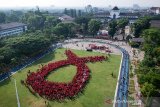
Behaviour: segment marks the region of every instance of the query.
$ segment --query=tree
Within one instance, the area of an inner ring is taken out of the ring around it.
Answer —
[[[34,11],[30,10],[31,11],[27,11],[26,14],[25,12],[21,19],[21,22],[26,23],[28,23],[28,20],[29,18],[34,16],[35,15]]]
[[[73,37],[76,32],[77,28],[77,25],[73,23],[60,23],[56,25],[52,30],[53,34],[60,35],[58,36],[62,35],[66,38],[69,37]]]
[[[141,89],[141,91],[144,97],[148,97],[146,98],[153,96],[154,95],[156,91],[155,86],[153,86],[153,85],[146,82]]]
[[[82,27],[82,31],[83,33],[87,33],[88,29],[88,22],[92,19],[89,17],[77,17],[75,20],[75,22],[81,26]]]
[[[0,49],[0,56],[2,56],[3,57],[2,62],[6,64],[10,63],[12,57],[13,58],[15,55],[16,57],[16,51],[10,47],[6,46],[5,46],[1,48]]]
[[[100,28],[101,24],[101,22],[94,19],[91,19],[88,24],[88,29],[90,33],[94,36],[96,33]]]
[[[140,65],[138,69],[139,73],[141,73],[141,75],[139,77],[139,83],[143,86],[141,90],[142,94],[146,97],[148,102],[148,98],[152,96],[156,96],[160,94],[158,93],[160,92],[156,91],[160,89],[159,83],[160,81],[160,77],[159,73],[160,69],[159,70],[160,62],[160,30],[155,28],[151,28],[151,29],[144,30],[142,34],[141,35],[144,39],[143,47],[142,47],[145,52],[145,55],[143,60]]]
[[[68,26],[68,32],[69,30],[68,35],[70,37],[74,37],[75,34],[78,28],[78,25],[74,23],[66,23],[67,28]]]
[[[18,22],[19,21],[19,17],[15,14],[13,13],[8,16],[7,17],[7,22]]]
[[[147,97],[146,102],[146,106],[149,106],[151,104],[150,99],[151,97],[155,96],[156,92],[156,90],[155,86],[146,82],[141,89],[141,91],[144,97]]]
[[[124,18],[119,20],[118,19],[117,25],[118,29],[121,29],[121,33],[123,37],[124,40],[125,29],[125,26],[127,26],[129,22],[129,20]]]
[[[159,64],[159,59],[160,55],[159,55],[160,39],[160,33],[159,29],[151,28],[153,29],[148,29],[143,32],[141,36],[144,38],[143,48],[145,52],[145,57],[142,63],[143,65],[151,67],[155,67],[154,66]]]
[[[128,26],[129,20],[125,18],[122,19],[118,20],[117,24],[118,28],[120,28],[124,29],[127,24]]]
[[[36,6],[35,14],[38,15],[40,15],[41,17],[42,13],[43,12],[40,12],[39,6]]]
[[[55,22],[55,17],[53,16],[46,16],[45,25],[45,27],[50,27],[54,25],[55,26],[56,25]]]
[[[117,21],[115,20],[111,20],[113,21],[109,22],[109,31],[108,32],[111,37],[112,39],[115,34],[117,30]]]
[[[3,46],[0,47],[0,72],[2,72],[6,71],[10,68],[15,66],[15,65],[23,63],[30,57],[34,56],[38,54],[44,50],[45,50],[51,45],[51,41],[50,38],[46,37],[42,32],[37,31],[39,32],[24,34],[17,36],[5,38],[1,40],[0,41],[1,42],[3,42]]]
[[[43,28],[44,27],[45,17],[44,16],[34,15],[35,16],[31,16],[28,18],[29,28],[30,28],[34,30],[38,30]]]
[[[0,23],[5,23],[6,19],[6,14],[4,12],[0,12]]]
[[[7,14],[7,16],[5,17],[7,17],[6,21],[9,22],[17,22],[21,21],[22,17],[24,14],[22,11],[17,10],[15,11],[16,10],[11,10],[9,14]]]
[[[68,27],[65,25],[67,24],[61,23],[57,24],[52,30],[53,34],[60,35],[64,35],[65,39],[68,35],[69,33]]]
[[[144,17],[139,19],[134,23],[133,28],[134,36],[137,37],[139,37],[144,29],[148,29],[150,26],[150,22],[149,24],[150,20],[150,17]]]

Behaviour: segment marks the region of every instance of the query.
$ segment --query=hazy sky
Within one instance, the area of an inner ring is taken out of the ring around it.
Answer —
[[[0,0],[0,7],[21,7],[26,6],[24,7],[28,6],[26,7],[35,6],[49,6],[53,5],[57,7],[74,7],[78,6],[79,7],[83,7],[89,4],[93,5],[94,6],[99,6],[108,7],[108,5],[116,6],[114,5],[121,6],[132,6],[133,4],[137,4],[141,6],[159,6],[160,8],[160,0]]]

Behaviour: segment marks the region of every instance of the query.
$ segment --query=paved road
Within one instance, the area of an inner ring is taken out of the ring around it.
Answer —
[[[120,52],[121,50],[122,58],[120,70],[120,72],[118,78],[117,87],[116,89],[114,102],[116,102],[112,105],[115,107],[128,107],[127,98],[128,100],[128,93],[129,77],[129,55],[128,51],[127,51],[123,48],[120,46],[119,47],[119,43],[114,42],[106,40],[102,40],[90,39],[73,39],[65,42],[71,43],[75,43],[77,42],[78,44],[78,41],[84,44],[83,42],[92,42],[97,44],[98,46],[97,42],[98,43],[109,45],[113,47],[111,48],[115,48],[119,50]],[[73,47],[71,44],[70,48],[74,48],[74,44]],[[80,47],[82,46],[77,46],[81,49]],[[117,53],[115,50],[114,53]],[[69,49],[69,44],[68,47]]]

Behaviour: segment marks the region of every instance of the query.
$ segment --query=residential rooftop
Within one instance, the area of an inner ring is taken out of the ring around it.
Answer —
[[[111,10],[118,10],[120,9],[116,6]]]
[[[160,20],[152,20],[150,21],[151,27],[160,28]]]
[[[0,31],[3,30],[10,29],[23,26],[26,26],[26,24],[17,22],[10,22],[12,23],[0,24]]]
[[[142,38],[132,38],[131,41],[136,42],[138,42],[143,43],[144,41],[144,39]]]

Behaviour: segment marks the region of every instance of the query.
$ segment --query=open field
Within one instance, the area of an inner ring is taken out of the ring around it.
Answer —
[[[121,56],[117,55],[111,55],[109,59],[109,61],[98,62],[94,63],[87,63],[91,71],[91,78],[85,88],[83,92],[83,94],[81,94],[74,100],[65,100],[64,102],[48,101],[47,100],[42,98],[37,95],[37,96],[32,95],[26,87],[22,85],[20,81],[26,79],[27,74],[28,70],[31,70],[31,72],[35,72],[40,66],[41,68],[41,64],[45,65],[45,64],[50,62],[51,61],[57,61],[63,59],[67,58],[66,57],[64,53],[65,49],[57,49],[56,51],[49,54],[37,61],[31,65],[20,71],[13,76],[9,79],[5,80],[4,82],[0,83],[0,107],[17,107],[17,104],[15,92],[14,82],[13,78],[15,78],[17,82],[18,93],[19,95],[21,107],[47,107],[45,106],[45,102],[46,100],[48,104],[49,102],[50,107],[105,107],[103,106],[111,107],[112,105],[111,103],[110,105],[105,103],[105,100],[114,98],[115,91],[120,63]],[[52,72],[46,79],[51,80],[49,81],[66,82],[71,81],[73,77],[76,73],[76,67],[71,65],[66,67],[60,68]],[[101,53],[95,52],[89,52],[76,50],[72,50],[73,52],[79,56],[87,56],[102,55],[106,55]],[[111,77],[112,71],[116,77],[116,78]]]

